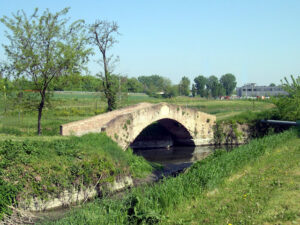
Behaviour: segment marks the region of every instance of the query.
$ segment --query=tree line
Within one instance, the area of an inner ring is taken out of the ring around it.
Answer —
[[[215,76],[213,76],[206,78],[201,75],[195,78],[191,89],[190,87],[191,83],[190,79],[184,76],[178,84],[173,85],[170,79],[159,75],[140,76],[136,78],[135,77],[129,78],[125,76],[111,74],[111,78],[115,84],[113,88],[118,92],[141,93],[145,93],[153,97],[164,97],[166,98],[175,97],[179,95],[186,96],[215,97],[227,95],[231,94],[234,88],[230,86],[232,90],[227,92],[224,86],[224,78],[229,76],[229,74],[223,75],[219,81]],[[98,92],[103,92],[102,78],[100,77],[89,75],[82,75],[79,73],[71,74],[67,76],[61,76],[59,77],[49,84],[49,91],[75,91]],[[4,85],[7,92],[15,91],[19,92],[26,91],[39,91],[35,89],[35,83],[23,76],[12,79],[5,78],[0,76],[0,91],[4,92]],[[220,92],[215,88],[219,88]],[[214,77],[214,79],[210,78]]]
[[[169,98],[179,95],[189,96],[191,82],[187,77],[183,77],[178,85],[173,85],[169,79],[158,75],[142,76],[135,78],[129,78],[113,74],[113,68],[119,59],[108,52],[118,42],[116,38],[119,34],[119,27],[117,23],[103,20],[97,20],[91,24],[87,24],[82,20],[71,21],[67,16],[70,8],[66,8],[58,12],[52,13],[47,9],[40,14],[38,8],[29,16],[23,11],[18,11],[10,17],[3,16],[0,20],[7,28],[5,35],[8,40],[8,44],[3,44],[4,51],[7,57],[5,62],[0,62],[0,89],[5,99],[8,92],[13,89],[24,90],[33,90],[39,94],[39,103],[35,106],[38,112],[38,123],[37,128],[39,136],[41,132],[41,120],[45,104],[51,97],[50,90],[59,90],[102,91],[106,98],[109,112],[117,107],[117,93],[121,91],[138,92],[144,92],[155,97],[161,96]],[[222,77],[220,81],[214,76],[206,78],[198,76],[192,87],[193,96],[212,97],[231,93],[236,84],[234,75],[230,75],[234,83]],[[99,71],[98,76],[81,76],[82,72],[87,70],[87,63],[92,55],[98,56],[103,67],[103,71]],[[22,90],[17,95],[17,100],[22,98]]]

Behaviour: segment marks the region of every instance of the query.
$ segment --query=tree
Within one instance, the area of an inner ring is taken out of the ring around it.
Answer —
[[[206,96],[205,95],[205,89],[207,81],[207,78],[201,75],[200,75],[194,79],[195,85],[196,90],[198,95],[200,95],[202,97]]]
[[[273,101],[277,108],[281,119],[290,120],[300,120],[300,77],[299,75],[296,79],[295,77],[291,75],[291,82],[285,77],[283,81],[282,82],[281,80],[283,89],[290,95],[286,96],[281,96],[283,97],[273,99]]]
[[[196,90],[197,92],[195,85],[196,84],[192,84],[192,96],[195,97],[196,95]]]
[[[228,73],[224,75],[220,78],[220,82],[224,89],[225,89],[225,93],[227,96],[231,95],[233,91],[236,87],[237,81],[236,83],[236,79],[234,75],[230,73]]]
[[[189,96],[190,92],[190,82],[189,78],[188,78],[184,76],[181,80],[179,86],[179,91],[180,95]]]
[[[172,84],[168,85],[165,87],[163,97],[165,98],[169,98],[176,97],[178,94],[178,86],[176,85],[170,85]]]
[[[210,95],[215,98],[216,97],[218,96],[219,88],[219,82],[217,77],[213,75],[209,77],[207,81],[207,88],[209,92]]]
[[[167,86],[171,85],[171,81],[167,78],[157,75],[153,75],[149,76],[140,76],[138,77],[138,81],[142,84],[144,88],[144,92],[151,95],[151,94],[155,94],[154,95],[158,92],[162,92]]]
[[[114,58],[113,55],[108,56],[108,50],[110,50],[117,41],[115,38],[115,35],[119,34],[118,31],[119,27],[116,22],[111,22],[98,20],[89,26],[90,34],[90,38],[93,44],[94,44],[98,47],[100,52],[102,56],[102,60],[104,72],[104,76],[101,76],[103,85],[104,93],[107,101],[108,107],[108,111],[111,111],[117,108],[117,103],[116,98],[118,89],[114,88],[114,80],[112,76],[114,62],[119,59]]]
[[[143,87],[142,83],[141,83],[135,78],[128,78],[127,81],[127,86],[128,92],[131,92],[136,93],[141,92],[143,91]]]
[[[272,83],[268,86],[271,87],[275,87],[277,85],[273,83]]]
[[[39,92],[40,100],[37,107],[38,113],[38,119],[37,134],[41,135],[41,122],[42,114],[46,99],[50,96],[48,90],[51,82],[59,77],[75,71],[80,71],[87,60],[91,49],[86,49],[86,38],[84,34],[84,30],[83,21],[79,20],[74,22],[66,28],[69,21],[65,16],[68,12],[70,8],[66,8],[58,12],[52,14],[47,8],[39,17],[37,8],[32,15],[28,17],[24,11],[19,11],[10,18],[4,16],[0,21],[9,29],[10,33],[6,32],[6,36],[11,44],[3,46],[14,74],[18,77],[23,75],[32,81],[35,89]]]

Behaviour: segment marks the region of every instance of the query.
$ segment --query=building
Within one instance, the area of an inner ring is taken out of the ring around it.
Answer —
[[[283,95],[287,95],[289,94],[285,91],[284,91],[282,87],[278,86],[256,86],[256,84],[255,83],[251,83],[237,88],[237,95],[240,97],[255,97],[259,96],[260,97],[264,96],[266,97]]]

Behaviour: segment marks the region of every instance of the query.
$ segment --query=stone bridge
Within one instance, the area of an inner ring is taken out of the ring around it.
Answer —
[[[104,132],[120,145],[124,149],[128,148],[129,146],[141,132],[145,128],[155,122],[159,123],[171,133],[177,143],[192,145],[207,145],[213,142],[213,131],[212,127],[216,120],[215,116],[200,112],[194,109],[176,105],[164,103],[155,104],[145,103],[141,103],[136,105],[131,106],[117,110],[81,120],[61,125],[60,129],[61,135],[65,136],[72,135],[80,136],[91,132],[95,133]]]

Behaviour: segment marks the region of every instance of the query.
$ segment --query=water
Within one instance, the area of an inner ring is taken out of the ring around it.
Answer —
[[[191,163],[197,161],[202,160],[213,152],[215,148],[214,146],[195,146],[197,147],[191,146],[173,146],[175,147],[165,148],[142,149],[134,149],[134,153],[138,155],[142,156],[147,160],[151,162],[154,162],[159,163],[163,165],[174,164]]]
[[[157,176],[164,176],[175,175],[180,172],[192,165],[194,162],[199,161],[205,158],[214,152],[216,146],[173,146],[175,147],[165,148],[139,149],[134,149],[134,153],[138,155],[142,156],[147,160],[151,162],[160,163],[165,168],[161,171],[157,171]]]
[[[168,149],[167,148],[139,149],[134,149],[134,153],[138,155],[143,156],[147,161],[158,163],[163,165],[163,170],[158,170],[154,172],[155,180],[159,179],[163,177],[171,176],[175,176],[189,167],[195,162],[204,159],[215,151],[215,146],[199,146],[195,147],[189,146],[175,146]],[[71,208],[61,208],[53,210],[44,212],[35,213],[33,214],[39,218],[37,221],[50,220],[58,219],[63,217]]]

